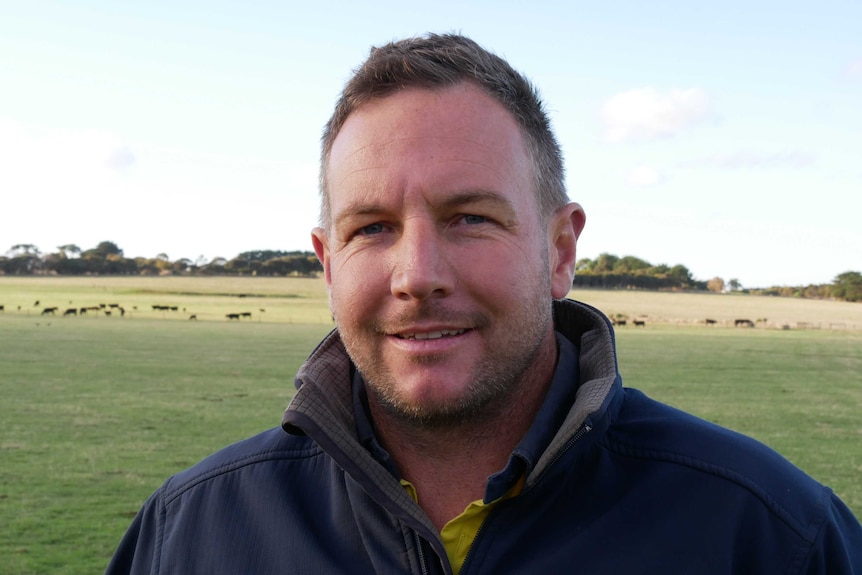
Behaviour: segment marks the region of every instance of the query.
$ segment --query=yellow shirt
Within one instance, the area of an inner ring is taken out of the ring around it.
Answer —
[[[453,572],[457,575],[463,565],[472,544],[482,524],[495,505],[499,502],[519,494],[523,486],[524,478],[522,477],[508,492],[501,497],[487,504],[480,500],[472,501],[460,515],[456,516],[445,524],[440,534]],[[401,484],[412,498],[418,503],[418,496],[414,486],[406,480],[401,480]]]

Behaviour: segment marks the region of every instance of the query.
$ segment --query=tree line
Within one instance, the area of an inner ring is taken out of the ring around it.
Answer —
[[[210,260],[201,256],[193,260],[185,257],[172,260],[164,252],[151,258],[141,257],[130,258],[125,256],[122,249],[112,241],[102,241],[93,249],[83,250],[73,244],[59,246],[56,252],[44,254],[33,244],[16,244],[0,258],[0,275],[236,275],[313,277],[322,272],[322,268],[314,252],[300,251],[259,250],[244,252],[231,259],[216,257]]]
[[[634,256],[625,256],[621,257],[607,253],[602,253],[596,259],[584,258],[577,261],[575,278],[573,285],[577,287],[611,289],[687,290],[707,290],[707,282],[696,280],[686,266],[679,264],[672,266],[661,264],[655,265]]]
[[[140,257],[128,258],[114,242],[102,241],[94,248],[83,250],[74,244],[58,246],[56,252],[44,254],[33,244],[16,244],[0,258],[0,275],[238,275],[315,277],[324,270],[315,254],[309,251],[259,250],[244,252],[231,259],[218,257],[208,260],[202,256],[195,259],[183,258],[172,260],[164,252],[152,258]],[[653,264],[640,258],[603,253],[594,259],[578,259],[573,287],[608,289],[674,290],[751,293],[755,295],[862,301],[862,273],[854,271],[842,272],[829,284],[759,288],[744,288],[737,278],[726,281],[718,276],[706,281],[695,279],[685,265]]]
[[[632,256],[619,257],[613,254],[604,253],[593,259],[585,258],[577,261],[574,287],[614,289],[687,290],[721,292],[737,292],[757,295],[819,299],[834,299],[853,302],[862,301],[862,272],[848,271],[840,274],[829,284],[811,284],[803,286],[776,286],[764,288],[744,288],[736,277],[726,281],[718,276],[704,282],[693,278],[688,268],[680,264],[669,266],[665,264],[654,265],[642,259]]]

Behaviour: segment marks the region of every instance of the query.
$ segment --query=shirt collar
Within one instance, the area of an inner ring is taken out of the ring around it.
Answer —
[[[548,392],[532,424],[523,438],[511,454],[507,464],[503,469],[489,477],[484,498],[485,502],[493,501],[504,495],[519,479],[529,473],[562,424],[574,400],[579,379],[578,368],[578,347],[560,333],[555,332],[558,354],[557,363]],[[377,440],[369,410],[365,383],[358,371],[354,370],[352,381],[353,403],[358,439],[373,456],[396,477],[400,479],[397,467],[389,454]]]

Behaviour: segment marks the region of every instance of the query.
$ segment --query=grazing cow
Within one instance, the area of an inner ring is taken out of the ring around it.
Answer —
[[[238,313],[230,313],[225,315],[228,320],[239,320],[240,318],[240,314]]]
[[[705,321],[706,325],[713,325],[717,324],[717,320],[708,318]]]
[[[103,311],[106,316],[110,316],[112,315],[111,310],[107,309]]]
[[[40,304],[40,300],[36,300],[34,304],[34,307],[38,307]]]
[[[251,318],[252,315],[251,312],[241,312],[240,315],[242,317]]]
[[[749,319],[735,319],[734,323],[735,327],[755,327],[755,324]]]
[[[193,314],[187,319],[192,320],[197,320],[197,318],[196,314]]]
[[[45,307],[41,313],[41,315],[52,314],[53,316],[58,309],[57,307]]]
[[[637,327],[638,326],[645,327],[645,320],[633,320],[633,325]]]
[[[88,309],[89,308],[83,307],[82,306],[79,310],[79,315],[84,315],[87,313]]]
[[[63,315],[65,316],[72,315],[77,315],[77,308],[69,308],[67,309],[66,309]]]

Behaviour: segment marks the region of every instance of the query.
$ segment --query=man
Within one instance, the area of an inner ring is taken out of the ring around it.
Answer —
[[[576,241],[586,221],[581,207],[567,200],[560,152],[539,99],[527,81],[505,62],[462,36],[430,35],[377,48],[348,83],[324,132],[321,173],[321,226],[312,232],[315,251],[323,264],[336,329],[315,350],[297,375],[297,393],[284,414],[283,427],[229,447],[164,483],[139,513],[107,571],[114,573],[802,573],[862,573],[862,528],[846,507],[829,491],[761,444],[664,406],[620,385],[610,322],[596,310],[564,299],[574,276]]]

